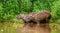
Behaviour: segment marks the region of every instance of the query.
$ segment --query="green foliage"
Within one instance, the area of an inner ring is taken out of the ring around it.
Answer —
[[[27,13],[30,12],[31,4],[30,0],[21,0],[21,12],[24,12],[22,13],[27,12]]]
[[[13,18],[14,15],[18,14],[18,9],[17,2],[14,0],[10,0],[2,2],[3,6],[3,10],[2,19],[5,20],[11,20],[9,19]]]
[[[1,2],[0,4],[0,21],[2,19],[3,15],[3,6],[2,8],[3,4]]]
[[[11,20],[16,17],[17,14],[24,13],[24,14],[32,12],[39,12],[41,10],[49,10],[50,11],[52,15],[52,19],[51,20],[55,21],[59,19],[60,19],[60,10],[59,12],[60,8],[59,6],[60,6],[59,2],[60,4],[60,0],[0,0],[0,20],[6,20],[4,21],[9,20]]]
[[[0,7],[1,11],[0,9],[0,16],[1,14],[0,18],[3,20],[9,20],[15,17],[15,15],[19,14],[20,13],[29,13],[30,12],[31,4],[29,0],[20,0],[22,1],[18,0],[3,0],[3,2],[1,1],[2,6],[1,4]],[[3,10],[2,11],[2,9],[3,9]]]
[[[60,19],[60,0],[53,2],[53,6],[51,8],[52,19],[55,21],[59,19]]]
[[[36,0],[34,3],[34,10],[32,11],[37,12],[39,12],[41,10],[50,10],[50,6],[51,7],[49,3],[51,1],[45,0]]]

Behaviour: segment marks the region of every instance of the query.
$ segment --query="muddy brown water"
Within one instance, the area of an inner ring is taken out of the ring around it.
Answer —
[[[51,31],[51,30],[48,24],[44,25],[33,25],[35,26],[24,25],[24,26],[20,28],[21,27],[17,27],[17,31],[19,32],[16,33],[50,33]]]

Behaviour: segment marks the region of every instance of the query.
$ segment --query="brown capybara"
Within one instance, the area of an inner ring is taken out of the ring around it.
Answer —
[[[19,14],[17,17],[17,19],[23,19],[23,20],[25,24],[23,28],[21,30],[22,33],[50,33],[49,20],[51,17],[51,16],[50,12],[46,10],[42,10],[41,12],[36,13],[24,14]]]
[[[51,17],[51,16],[50,12],[46,10],[42,10],[41,12],[36,13],[24,14],[20,14],[16,17],[19,19],[22,19],[26,22],[32,21],[39,22],[45,19],[46,22],[48,23],[48,22]]]

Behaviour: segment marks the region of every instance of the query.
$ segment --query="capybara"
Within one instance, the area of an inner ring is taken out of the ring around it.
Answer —
[[[16,17],[19,19],[23,19],[25,23],[26,22],[31,22],[31,21],[35,22],[44,23],[42,21],[43,19],[45,23],[45,20],[48,24],[50,22],[48,22],[51,17],[51,16],[50,12],[46,10],[42,10],[41,12],[36,13],[24,14],[20,14]]]
[[[46,10],[42,10],[41,12],[35,13],[23,14],[19,14],[17,17],[17,19],[23,19],[24,23],[24,26],[21,30],[22,33],[50,33],[49,21],[51,17],[51,16],[50,12]]]

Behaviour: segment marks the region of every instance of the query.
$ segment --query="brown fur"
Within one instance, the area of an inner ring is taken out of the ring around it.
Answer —
[[[35,13],[26,14],[25,16],[25,14],[21,14],[16,17],[19,19],[20,19],[20,18],[24,20],[24,26],[21,31],[23,32],[21,33],[36,33],[34,32],[43,33],[50,33],[49,20],[51,17],[50,11],[49,13],[47,10],[42,10],[41,12]]]

